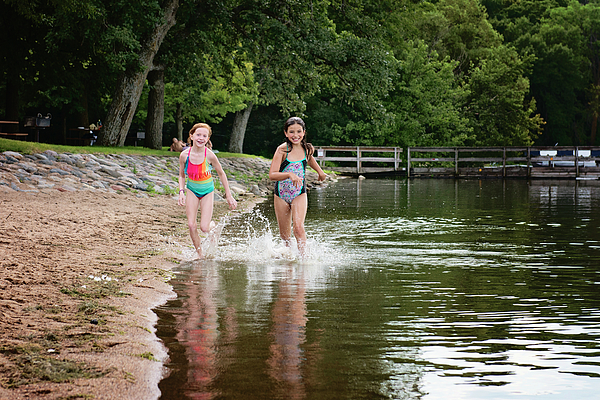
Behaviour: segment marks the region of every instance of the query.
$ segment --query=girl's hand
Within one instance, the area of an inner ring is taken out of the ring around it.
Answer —
[[[289,173],[289,178],[292,182],[294,186],[298,187],[298,188],[302,186],[303,182],[303,180],[295,174],[293,173]]]
[[[319,175],[318,180],[320,181],[324,181],[327,177],[327,175],[323,172],[321,172],[317,175]]]
[[[237,202],[231,195],[227,195],[229,196],[226,196],[226,200],[229,206],[229,209],[232,210],[236,209],[237,207]]]
[[[185,191],[180,191],[179,194],[178,201],[178,205],[183,206],[185,205],[186,195]]]

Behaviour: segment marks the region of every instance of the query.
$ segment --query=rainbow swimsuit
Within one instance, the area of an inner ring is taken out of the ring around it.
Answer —
[[[186,161],[185,169],[185,173],[187,177],[186,187],[200,199],[214,191],[214,182],[211,173],[211,168],[207,161],[207,150],[205,147],[205,154],[204,161],[200,164],[192,164],[189,160],[191,149],[189,150]]]

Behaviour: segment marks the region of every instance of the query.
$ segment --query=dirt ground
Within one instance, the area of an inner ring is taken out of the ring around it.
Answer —
[[[167,357],[165,350],[154,334],[155,315],[150,309],[175,296],[168,284],[171,268],[182,260],[181,244],[189,245],[184,208],[178,206],[173,198],[167,195],[139,198],[130,193],[62,192],[27,194],[20,192],[0,191],[0,399],[150,399],[159,397],[158,383],[164,371],[162,363]],[[215,220],[227,212],[226,203],[215,203]]]

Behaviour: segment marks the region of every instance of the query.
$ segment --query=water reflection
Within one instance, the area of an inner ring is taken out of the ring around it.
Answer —
[[[594,399],[600,387],[600,271],[600,214],[600,187],[567,182],[404,180],[366,181],[345,180],[325,190],[311,192],[306,227],[310,236],[311,258],[301,261],[284,251],[269,229],[276,223],[269,203],[259,207],[255,214],[240,216],[224,229],[221,247],[212,261],[183,264],[172,283],[180,297],[159,310],[159,335],[169,347],[171,375],[160,384],[164,399],[206,398],[317,399],[458,399],[561,398]]]
[[[188,363],[185,392],[190,399],[208,399],[214,397],[219,393],[211,390],[211,386],[218,373],[220,367],[218,363],[222,358],[218,353],[222,336],[218,322],[219,318],[215,296],[219,286],[219,280],[214,261],[202,262],[193,262],[189,264],[189,271],[188,280],[179,282],[179,296],[182,300],[181,309],[186,311],[177,316],[177,333],[176,337],[179,342],[187,344],[185,350]],[[223,339],[226,341],[235,338],[235,313],[226,313]]]
[[[305,358],[303,354],[302,346],[305,342],[306,338],[305,332],[307,320],[306,313],[305,292],[304,281],[301,275],[295,279],[292,275],[293,268],[291,264],[287,269],[285,277],[279,281],[277,298],[274,302],[272,310],[272,329],[270,333],[271,343],[269,347],[270,355],[267,361],[269,368],[269,375],[277,382],[278,398],[301,399],[305,398],[305,391],[301,368]]]

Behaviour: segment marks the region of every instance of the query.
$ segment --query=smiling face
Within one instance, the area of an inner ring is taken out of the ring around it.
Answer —
[[[208,129],[204,127],[199,127],[192,133],[190,137],[194,144],[195,145],[202,146],[206,144],[209,140],[210,138],[210,133]]]
[[[294,125],[290,125],[284,133],[287,138],[293,145],[300,144],[301,144],[303,137],[304,139],[305,133],[304,128],[299,124],[292,124]]]

